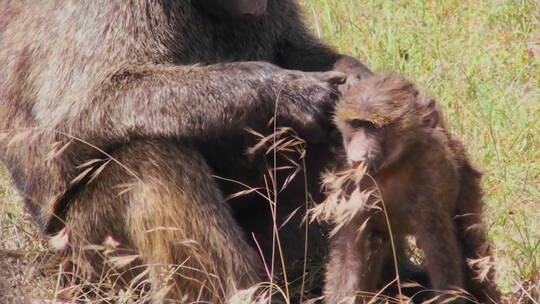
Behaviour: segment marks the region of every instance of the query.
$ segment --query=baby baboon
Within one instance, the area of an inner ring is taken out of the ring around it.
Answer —
[[[351,167],[365,166],[366,175],[360,174],[354,189],[366,190],[375,187],[379,190],[366,195],[362,206],[349,221],[338,226],[332,239],[330,260],[327,266],[325,291],[326,303],[338,303],[361,292],[370,293],[367,298],[373,297],[384,257],[383,253],[390,245],[390,235],[400,238],[406,235],[415,235],[419,247],[423,250],[431,286],[435,290],[438,303],[465,303],[470,300],[482,303],[498,303],[500,295],[494,281],[494,270],[490,266],[492,258],[482,219],[482,190],[480,184],[481,173],[470,163],[462,142],[450,135],[445,128],[441,113],[435,101],[420,94],[411,82],[397,76],[374,76],[355,83],[344,89],[344,96],[335,109],[335,122],[342,135],[347,162]],[[344,197],[349,201],[363,198],[348,189]],[[362,303],[365,298],[358,296],[355,303]],[[461,293],[466,290],[470,295]]]

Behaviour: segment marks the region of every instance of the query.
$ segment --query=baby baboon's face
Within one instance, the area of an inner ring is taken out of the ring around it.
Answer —
[[[346,120],[340,123],[338,128],[342,135],[344,147],[346,151],[347,160],[350,165],[355,167],[363,163],[367,166],[368,171],[371,173],[376,173],[383,159],[384,151],[383,153],[384,131],[382,126],[378,125],[372,121],[366,120],[359,117]]]
[[[431,114],[436,113],[433,101],[427,99],[420,95],[412,83],[400,77],[392,76],[374,76],[360,81],[354,80],[354,82],[348,85],[343,93],[343,97],[336,107],[334,121],[342,135],[347,158],[349,165],[354,166],[365,163],[369,172],[373,174],[396,161],[406,148],[416,142],[421,134],[421,130],[434,127],[437,122],[431,121]]]

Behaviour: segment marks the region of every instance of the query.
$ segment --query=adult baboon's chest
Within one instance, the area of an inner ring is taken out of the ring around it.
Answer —
[[[194,11],[185,22],[178,26],[174,40],[172,44],[174,49],[173,54],[178,64],[193,64],[197,63],[208,64],[239,61],[267,61],[272,62],[276,56],[278,46],[278,42],[283,31],[283,25],[280,18],[273,18],[271,11],[268,16],[245,20],[222,20]]]

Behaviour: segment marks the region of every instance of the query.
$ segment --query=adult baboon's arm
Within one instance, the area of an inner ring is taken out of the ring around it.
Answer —
[[[288,19],[291,24],[287,27],[294,30],[284,32],[279,42],[280,46],[278,49],[277,64],[282,67],[289,69],[293,69],[305,71],[322,71],[337,70],[349,74],[353,74],[360,78],[366,77],[372,75],[371,70],[358,60],[348,55],[340,54],[330,47],[323,43],[317,38],[312,35],[303,23],[301,18],[297,17]]]
[[[87,100],[73,102],[70,109],[55,122],[54,128],[96,144],[108,144],[128,141],[135,137],[158,137],[203,138],[236,129],[241,130],[251,121],[265,117],[270,118],[274,111],[277,94],[282,101],[278,107],[278,113],[287,116],[300,123],[309,124],[321,110],[321,104],[327,101],[332,91],[332,82],[342,80],[343,75],[336,73],[306,73],[295,71],[287,71],[268,63],[258,62],[240,62],[205,66],[132,66],[111,74],[105,81],[100,83],[94,94]]]

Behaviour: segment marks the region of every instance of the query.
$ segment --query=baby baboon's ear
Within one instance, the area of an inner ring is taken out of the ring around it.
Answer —
[[[442,126],[442,119],[440,109],[435,99],[431,98],[427,98],[425,103],[426,109],[426,115],[424,119],[424,124],[426,127],[433,128],[437,127]]]
[[[343,83],[338,86],[338,90],[342,96],[345,96],[355,92],[353,90],[357,90],[357,86],[360,82],[362,80],[355,75],[348,75],[344,83]]]
[[[354,77],[358,79],[363,79],[368,77],[373,76],[373,72],[359,61],[353,57],[347,56],[342,56],[334,65],[334,70],[342,72]]]

